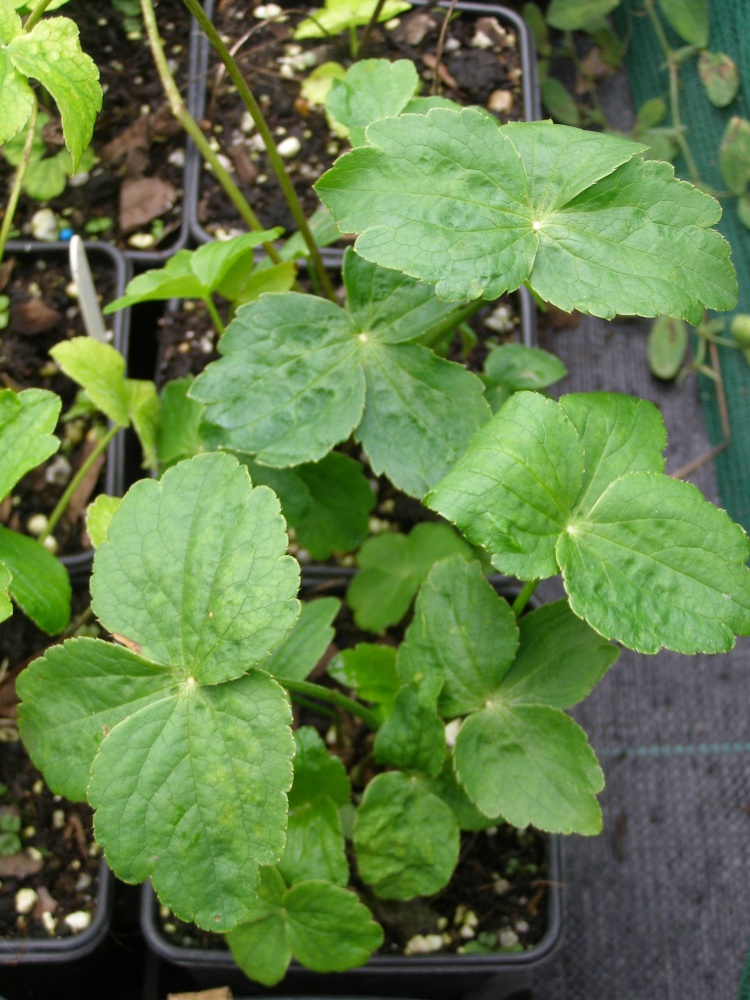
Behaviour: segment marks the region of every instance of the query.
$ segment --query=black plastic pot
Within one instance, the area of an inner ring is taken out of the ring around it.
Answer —
[[[229,951],[185,948],[166,940],[158,925],[158,902],[149,882],[143,886],[141,901],[141,927],[148,946],[161,961],[159,968],[152,977],[152,991],[144,1000],[156,1000],[167,992],[228,986],[237,995],[278,997],[299,996],[425,998],[440,1000],[517,1000],[529,995],[532,973],[555,949],[562,935],[562,859],[560,838],[548,837],[548,871],[547,928],[541,940],[527,951],[489,954],[403,956],[375,955],[362,967],[335,974],[314,973],[293,961],[282,983],[269,989],[249,980],[236,964]],[[341,595],[356,571],[348,568],[302,567],[302,591]],[[517,584],[505,577],[494,575],[488,578],[500,595],[514,597],[519,593]],[[539,606],[539,601],[531,598],[530,607]]]
[[[113,271],[115,296],[121,296],[131,275],[131,267],[122,252],[104,243],[86,243],[87,254],[92,265],[100,260]],[[5,257],[31,257],[56,261],[68,268],[68,243],[11,242],[7,244]],[[104,492],[113,496],[121,496],[124,490],[124,437],[119,433],[108,446],[105,470]],[[59,558],[75,581],[85,578],[90,574],[93,560],[93,549],[82,552],[63,555]],[[110,322],[113,335],[112,344],[127,358],[130,315],[128,309],[114,314]]]
[[[182,948],[166,940],[159,929],[157,918],[157,900],[149,883],[144,886],[142,896],[141,927],[147,944],[161,961],[153,980],[153,992],[146,999],[163,997],[167,991],[200,990],[227,985],[237,995],[278,997],[293,996],[379,997],[424,998],[439,1000],[506,1000],[530,990],[532,973],[555,949],[562,935],[561,847],[559,839],[552,836],[549,840],[549,918],[547,930],[542,940],[528,951],[482,955],[435,955],[396,957],[375,955],[365,966],[342,973],[330,974],[315,973],[293,962],[283,982],[274,988],[268,989],[250,981],[236,964],[229,951]]]
[[[522,18],[515,11],[497,5],[460,0],[455,6],[455,10],[478,16],[492,16],[510,26],[517,36],[523,76],[523,119],[528,121],[541,119],[541,103],[536,71],[536,60],[533,39]],[[191,237],[199,243],[210,242],[213,238],[198,220],[197,215],[203,166],[200,155],[192,144],[188,147],[188,157],[191,162],[186,174],[185,203]],[[196,61],[192,71],[189,104],[193,117],[200,121],[204,116],[206,101],[206,82],[211,46],[202,34],[194,50]],[[204,8],[208,16],[212,16],[216,5],[215,0],[205,0]],[[340,260],[344,251],[328,249],[325,254],[330,259]],[[430,0],[412,0],[412,6],[427,6]],[[451,6],[449,0],[438,0],[437,7],[447,8]]]
[[[110,870],[102,858],[100,869],[95,914],[91,924],[86,930],[77,935],[65,938],[35,939],[0,939],[0,966],[14,966],[45,965],[76,962],[89,956],[102,944],[109,930],[112,908],[114,879]],[[5,974],[0,973],[0,979]]]

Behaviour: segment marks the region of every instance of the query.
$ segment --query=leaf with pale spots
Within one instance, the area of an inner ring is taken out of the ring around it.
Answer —
[[[159,481],[143,480],[128,492],[111,518],[96,554],[92,587],[94,612],[123,645],[88,639],[69,640],[33,663],[19,680],[20,720],[24,741],[54,790],[78,800],[86,796],[96,811],[96,834],[116,875],[132,883],[151,877],[158,895],[181,917],[215,931],[228,930],[246,917],[252,905],[261,866],[276,863],[283,853],[294,748],[289,702],[282,688],[262,669],[271,653],[284,639],[298,615],[299,566],[285,552],[287,541],[277,499],[266,487],[252,487],[247,470],[227,454],[205,454],[174,465]]]
[[[474,544],[485,546],[498,570],[528,579],[562,574],[572,610],[601,634],[642,652],[653,653],[663,647],[687,653],[731,650],[735,635],[750,634],[750,571],[745,564],[750,553],[747,536],[727,515],[707,502],[694,486],[664,476],[661,451],[666,441],[661,418],[650,403],[611,394],[572,395],[556,402],[522,391],[514,396],[476,436],[459,462],[427,497],[425,503],[455,523]]]

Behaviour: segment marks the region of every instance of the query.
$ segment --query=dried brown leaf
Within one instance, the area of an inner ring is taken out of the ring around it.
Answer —
[[[11,310],[10,325],[12,329],[24,335],[33,336],[48,332],[52,329],[61,321],[62,317],[59,312],[45,303],[42,299],[32,297],[26,301],[12,306]]]
[[[156,177],[142,177],[136,179],[128,177],[124,180],[120,190],[119,225],[122,234],[127,234],[149,223],[171,208],[177,197],[177,192],[173,185]]]

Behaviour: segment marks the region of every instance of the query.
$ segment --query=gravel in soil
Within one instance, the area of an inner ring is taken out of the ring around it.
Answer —
[[[58,13],[73,19],[80,29],[81,48],[97,63],[104,92],[103,105],[96,122],[92,147],[99,160],[88,173],[79,174],[60,196],[41,202],[23,196],[13,221],[14,228],[28,238],[56,239],[53,229],[42,237],[39,223],[31,222],[41,208],[50,207],[62,226],[93,239],[102,239],[127,249],[163,250],[176,240],[181,225],[185,139],[166,102],[144,32],[138,37],[140,17],[127,17],[111,5],[89,0],[74,0]],[[155,0],[157,18],[166,53],[184,96],[187,90],[190,17],[180,0]],[[49,156],[63,149],[61,129],[53,108],[43,134]],[[0,156],[0,183],[8,183],[12,170]]]
[[[25,256],[9,257],[0,268],[0,293],[9,297],[8,324],[0,333],[0,388],[10,388],[16,391],[34,387],[52,391],[61,397],[63,418],[75,403],[78,387],[58,369],[48,352],[57,342],[86,333],[77,300],[72,293],[70,276],[64,255],[50,255],[35,259]],[[13,530],[24,531],[30,518],[37,514],[49,515],[75,472],[96,443],[90,432],[94,426],[90,417],[83,415],[70,420],[61,419],[56,430],[63,443],[61,449],[41,466],[27,474],[0,505],[0,523]],[[104,456],[83,483],[55,531],[59,554],[72,554],[90,547],[82,517],[86,504],[103,485]],[[110,301],[115,296],[115,281],[112,269],[93,255],[91,262],[95,285],[102,301]]]
[[[307,15],[294,5],[286,20],[262,20],[250,5],[234,0],[219,0],[213,22],[229,44],[262,109],[276,141],[300,152],[288,156],[287,167],[307,217],[320,205],[311,186],[349,146],[329,127],[323,106],[309,103],[301,94],[301,84],[314,67],[335,61],[347,68],[353,63],[345,34],[332,39],[292,40],[294,29]],[[375,27],[361,58],[411,59],[423,83],[422,96],[430,95],[437,65],[440,94],[463,105],[487,106],[501,123],[523,117],[521,61],[515,34],[495,19],[463,13],[450,23],[440,64],[436,62],[438,39],[446,11],[424,6],[399,17],[397,27]],[[217,75],[213,61],[210,65],[203,127],[214,138],[248,201],[266,228],[281,226],[290,232],[296,228],[248,115],[222,72]],[[211,235],[227,235],[244,226],[211,175],[204,170],[197,212],[199,222]]]
[[[90,925],[95,911],[100,865],[99,850],[93,839],[90,809],[82,804],[73,804],[51,793],[19,742],[1,741],[0,746],[0,832],[0,866],[0,939],[70,937],[83,931]]]

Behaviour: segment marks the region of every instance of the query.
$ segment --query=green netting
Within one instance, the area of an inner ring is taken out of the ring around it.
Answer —
[[[717,109],[708,101],[697,71],[697,59],[688,59],[680,68],[680,108],[690,147],[703,180],[718,191],[724,187],[718,165],[719,145],[728,121],[734,115],[750,118],[750,0],[709,0],[710,14],[709,48],[715,52],[725,52],[737,62],[742,81],[739,94],[727,108]],[[740,351],[722,349],[721,364],[731,423],[731,446],[717,458],[718,484],[723,503],[732,516],[750,531],[750,367]],[[641,0],[625,0],[618,12],[618,28],[627,45],[626,58],[634,104],[638,109],[646,99],[658,96],[668,102],[669,84],[663,54]],[[730,243],[740,286],[738,311],[750,313],[750,231],[737,219],[736,199],[722,198],[724,212],[719,228]],[[701,388],[708,431],[714,443],[721,442],[722,434],[715,392],[706,379]],[[667,35],[674,49],[685,44],[667,28]],[[679,176],[689,177],[684,162],[678,161],[676,166]]]
[[[746,958],[740,981],[736,1000],[750,1000],[750,950],[746,957]]]

